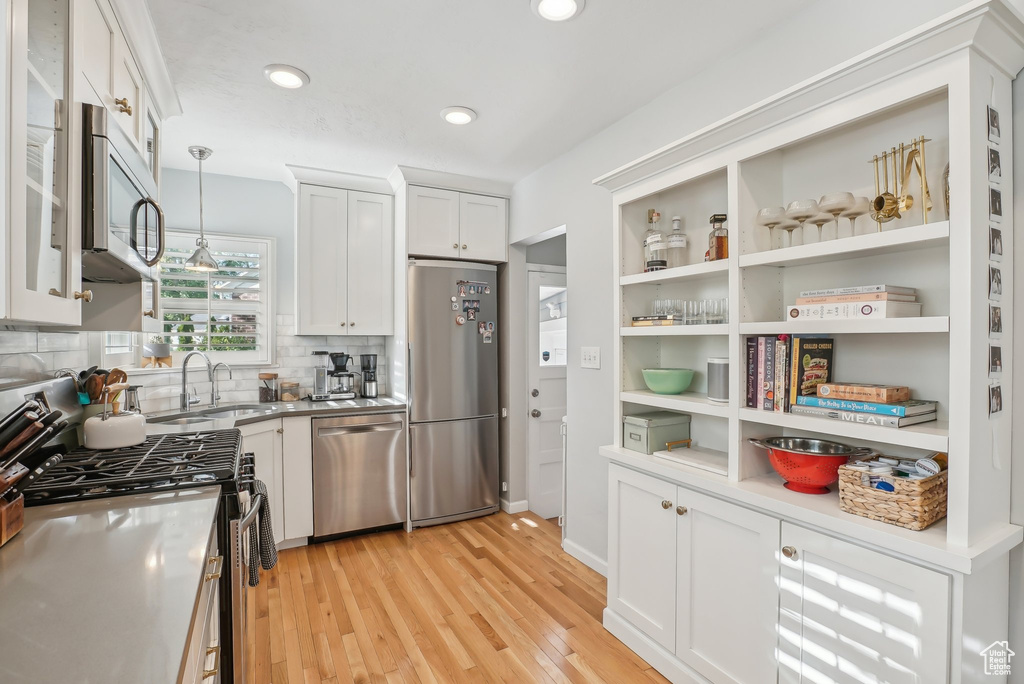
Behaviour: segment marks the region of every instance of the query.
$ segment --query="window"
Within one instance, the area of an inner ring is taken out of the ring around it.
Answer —
[[[150,337],[151,342],[168,342],[174,359],[194,350],[204,351],[217,361],[233,363],[270,363],[273,336],[270,277],[272,240],[207,234],[210,249],[221,268],[217,272],[207,273],[188,271],[183,265],[195,249],[196,234],[167,231],[167,247],[159,266],[161,316],[164,334]]]

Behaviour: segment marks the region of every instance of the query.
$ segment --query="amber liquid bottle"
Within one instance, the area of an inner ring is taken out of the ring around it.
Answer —
[[[727,218],[726,214],[715,214],[710,217],[710,222],[712,225],[712,230],[709,236],[709,241],[708,260],[712,261],[724,259],[728,258],[729,254],[728,239],[728,231],[723,225]]]

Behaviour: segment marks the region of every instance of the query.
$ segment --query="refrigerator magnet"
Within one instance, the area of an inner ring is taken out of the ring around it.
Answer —
[[[478,323],[478,334],[482,334],[481,335],[485,334],[486,330],[486,326],[485,322],[482,321]]]
[[[490,321],[486,322],[486,331],[489,332],[494,332],[495,330],[495,324],[493,321]]]
[[[477,289],[475,285],[470,285],[469,288],[469,295],[473,295],[477,294]]]
[[[456,296],[452,296],[450,301],[453,303],[455,303],[457,302],[457,298]]]
[[[451,309],[454,311],[458,311],[458,304],[455,302],[454,301],[451,305]]]
[[[485,332],[483,336],[483,343],[486,344],[491,344],[492,342],[492,333],[490,332]]]
[[[476,314],[477,310],[475,309],[468,309],[466,312],[466,318],[471,321],[476,320]]]
[[[484,294],[488,295],[491,294],[491,290],[490,286],[485,286],[484,289]]]
[[[466,317],[462,314],[458,314],[455,319],[456,325],[460,326],[464,325],[466,321]]]
[[[461,283],[458,287],[458,296],[461,297],[465,297],[467,293],[466,290],[466,286],[462,284]]]

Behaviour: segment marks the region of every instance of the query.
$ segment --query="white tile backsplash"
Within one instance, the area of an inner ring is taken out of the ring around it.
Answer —
[[[314,360],[311,352],[319,350],[347,352],[354,357],[350,370],[359,373],[359,354],[374,353],[378,355],[378,386],[380,394],[386,394],[388,360],[386,354],[386,338],[382,336],[294,336],[294,317],[290,315],[277,315],[275,368],[257,367],[234,368],[230,379],[226,370],[220,370],[218,374],[221,404],[258,402],[258,373],[263,372],[277,372],[280,381],[299,381],[302,396],[309,394],[312,388]],[[89,333],[40,332],[8,329],[0,329],[0,386],[48,379],[55,370],[66,367],[80,370],[99,362],[89,358]],[[173,368],[155,372],[129,372],[129,382],[142,386],[140,398],[144,412],[153,412],[178,408],[181,382],[181,368]],[[193,360],[189,367],[189,387],[194,388],[200,398],[200,406],[209,405],[212,387],[203,368]]]

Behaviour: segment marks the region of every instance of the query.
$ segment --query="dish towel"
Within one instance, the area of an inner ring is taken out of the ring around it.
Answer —
[[[268,494],[265,484],[259,480],[254,480],[253,485],[253,493],[262,495],[261,504],[258,514],[258,520],[249,527],[249,586],[256,587],[259,583],[259,567],[269,570],[275,567],[278,561],[277,551],[273,533]]]

